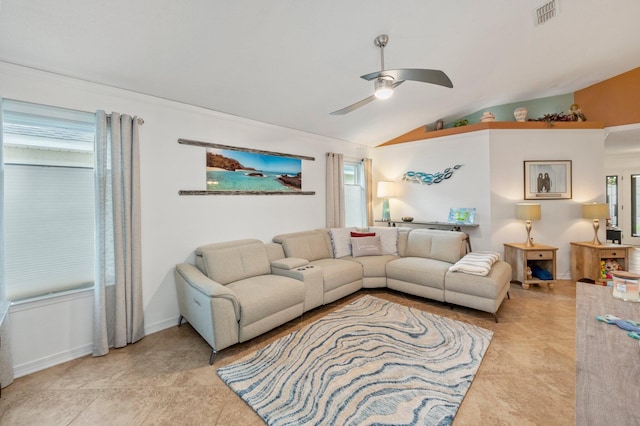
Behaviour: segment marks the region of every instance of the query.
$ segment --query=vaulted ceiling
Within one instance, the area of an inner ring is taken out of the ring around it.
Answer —
[[[236,0],[134,0],[1,0],[0,5],[0,60],[186,103],[242,117],[339,139],[374,146],[438,119],[452,120],[485,107],[572,92],[640,66],[640,2],[636,0],[556,0],[560,13],[543,25],[534,25],[534,9],[546,2],[529,0],[449,1],[423,0],[384,1],[376,0]],[[358,77],[380,69],[379,51],[372,41],[379,34],[389,34],[390,41],[385,51],[385,68],[427,68],[444,70],[454,83],[453,89],[409,81],[398,87],[393,97],[385,101],[377,100],[347,115],[333,116],[328,113],[372,95],[373,84]]]

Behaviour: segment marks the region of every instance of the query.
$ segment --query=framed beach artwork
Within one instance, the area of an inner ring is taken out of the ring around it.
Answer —
[[[180,195],[205,195],[212,194],[227,195],[276,194],[280,195],[297,194],[310,195],[316,192],[302,191],[302,160],[314,160],[314,158],[238,147],[195,141],[179,139],[178,143],[205,147],[206,156],[205,167],[206,177],[205,184],[206,190],[180,191]]]
[[[538,200],[545,199],[549,200],[562,199],[572,199],[572,164],[571,160],[546,160],[542,161],[524,161],[524,200]]]
[[[302,163],[301,159],[275,156],[258,153],[212,148],[207,148],[206,153],[206,189],[210,191],[247,191],[251,192],[270,191],[300,191],[302,187]]]

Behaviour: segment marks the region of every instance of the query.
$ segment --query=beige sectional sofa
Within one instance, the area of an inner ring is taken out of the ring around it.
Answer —
[[[364,288],[388,288],[410,294],[492,313],[497,322],[497,311],[508,292],[511,273],[510,264],[494,258],[479,269],[474,266],[467,269],[464,262],[473,255],[466,256],[466,235],[460,232],[424,229],[394,228],[369,228],[370,235],[354,237],[350,234],[361,235],[355,229],[341,228],[315,230],[277,235],[270,244],[251,239],[206,245],[195,250],[195,265],[185,263],[177,265],[175,272],[181,324],[184,317],[212,347],[210,363],[214,361],[216,352],[234,344],[248,340],[289,321],[314,308],[337,300]]]

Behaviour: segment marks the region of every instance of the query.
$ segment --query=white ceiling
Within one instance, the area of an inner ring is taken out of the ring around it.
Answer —
[[[0,60],[87,80],[329,137],[374,146],[440,118],[451,120],[486,107],[553,95],[569,93],[640,66],[640,0],[559,0],[560,14],[543,25],[533,26],[533,10],[545,0],[461,0],[457,1],[415,0],[392,1],[368,0],[181,0],[0,0]],[[358,77],[380,69],[379,51],[372,42],[377,35],[385,33],[391,38],[385,52],[386,68],[431,68],[444,70],[455,84],[453,89],[416,82],[403,83],[389,101],[377,101],[342,117],[328,114],[370,95],[374,84]]]

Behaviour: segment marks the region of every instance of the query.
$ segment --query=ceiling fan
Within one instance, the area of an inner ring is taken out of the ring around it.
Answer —
[[[452,88],[453,84],[447,75],[442,70],[420,69],[397,69],[385,70],[384,63],[384,48],[387,44],[389,39],[388,35],[383,34],[376,37],[374,41],[375,45],[380,48],[381,60],[381,71],[374,72],[360,76],[362,78],[369,81],[374,80],[374,94],[360,101],[339,110],[329,113],[332,115],[343,115],[353,111],[377,99],[386,99],[392,96],[394,89],[405,81],[415,81],[434,84]]]

